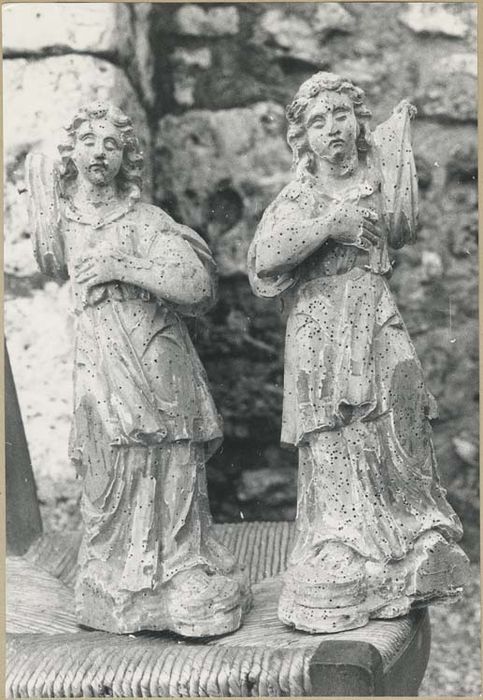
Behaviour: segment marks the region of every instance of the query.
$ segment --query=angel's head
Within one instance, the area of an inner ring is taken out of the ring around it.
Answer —
[[[67,140],[58,146],[62,161],[62,179],[66,184],[80,177],[99,187],[115,182],[120,193],[139,196],[142,182],[141,176],[143,164],[143,158],[131,119],[115,106],[107,103],[96,102],[79,109],[66,130]]]
[[[349,81],[329,72],[318,72],[302,84],[292,102],[287,108],[286,113],[289,124],[287,139],[293,153],[294,165],[300,175],[305,171],[313,172],[316,156],[334,162],[346,158],[352,150],[360,154],[368,149],[366,125],[371,116],[371,112],[364,103],[364,92]]]

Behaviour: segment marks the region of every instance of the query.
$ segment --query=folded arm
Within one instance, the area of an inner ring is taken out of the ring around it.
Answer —
[[[269,211],[260,224],[256,251],[256,274],[261,278],[288,272],[301,263],[330,238],[347,245],[354,245],[363,249],[376,242],[381,233],[376,223],[377,218],[372,210],[357,206],[351,203],[345,203],[334,205],[322,216],[314,218],[305,218],[301,212],[294,212],[294,202],[283,202],[278,205],[276,211]]]
[[[112,281],[117,281],[135,285],[148,291],[158,298],[180,306],[204,305],[212,302],[215,292],[215,286],[211,272],[200,259],[189,243],[180,236],[160,234],[146,257],[127,255],[120,251],[101,244],[90,255],[83,258],[76,265],[76,278],[79,283],[91,286]]]

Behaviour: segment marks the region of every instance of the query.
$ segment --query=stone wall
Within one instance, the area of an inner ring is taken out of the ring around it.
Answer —
[[[452,503],[465,522],[467,549],[476,556],[478,537],[477,415],[478,411],[476,71],[476,4],[308,3],[258,4],[16,5],[4,8],[5,94],[5,140],[6,330],[35,469],[45,497],[71,487],[73,473],[65,458],[70,404],[70,335],[67,290],[43,279],[34,269],[23,197],[23,157],[32,146],[52,147],[55,132],[79,104],[97,96],[117,101],[134,117],[151,158],[147,175],[147,196],[205,237],[216,255],[220,273],[220,301],[208,317],[192,322],[191,330],[225,420],[225,445],[209,464],[210,494],[217,519],[294,517],[297,456],[278,447],[282,392],[283,325],[276,302],[254,298],[247,282],[245,260],[247,247],[263,210],[290,177],[291,156],[285,141],[284,108],[303,79],[320,69],[342,73],[365,89],[376,123],[385,119],[399,99],[407,96],[418,108],[413,139],[420,181],[421,225],[418,244],[394,254],[395,271],[390,283],[424,366],[429,387],[439,401],[440,415],[433,428],[441,473]]]

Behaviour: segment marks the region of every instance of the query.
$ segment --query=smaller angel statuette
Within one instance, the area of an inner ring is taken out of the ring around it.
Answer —
[[[140,202],[142,156],[130,118],[109,104],[94,103],[78,111],[68,128],[66,141],[59,146],[61,161],[58,165],[39,153],[26,158],[32,234],[37,262],[44,273],[59,280],[70,278],[74,302],[75,326],[74,407],[70,453],[83,480],[82,511],[84,529],[75,594],[77,620],[85,626],[123,634],[143,630],[170,630],[186,636],[222,635],[238,628],[251,600],[247,579],[228,550],[214,537],[207,495],[205,462],[222,440],[221,420],[215,408],[203,368],[181,317],[201,314],[215,301],[215,264],[207,245],[192,229],[178,224],[160,208]]]
[[[258,296],[282,296],[287,313],[282,444],[299,450],[298,501],[295,542],[279,601],[279,617],[283,622],[310,632],[332,632],[364,626],[370,618],[390,618],[406,614],[415,605],[458,599],[467,573],[468,558],[455,543],[463,534],[460,521],[448,503],[438,477],[429,421],[436,413],[435,401],[424,386],[422,368],[386,280],[391,268],[387,247],[399,248],[415,239],[417,214],[417,183],[408,125],[415,109],[404,100],[391,117],[371,133],[368,127],[369,113],[362,90],[333,73],[319,72],[303,83],[287,110],[288,141],[294,155],[296,176],[265,211],[249,251],[249,271],[252,288]]]

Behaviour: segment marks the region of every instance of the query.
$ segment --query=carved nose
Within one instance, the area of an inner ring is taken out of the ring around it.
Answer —
[[[328,130],[331,135],[337,133],[338,133],[339,129],[337,123],[332,116],[329,116],[328,119],[327,124]]]
[[[95,143],[94,153],[95,157],[99,157],[103,158],[105,154],[103,141],[101,140],[100,140]]]

